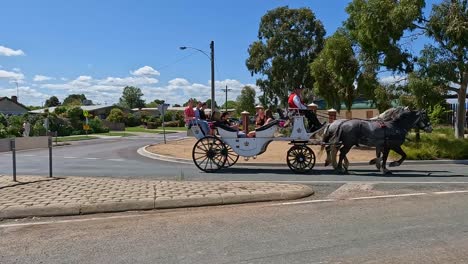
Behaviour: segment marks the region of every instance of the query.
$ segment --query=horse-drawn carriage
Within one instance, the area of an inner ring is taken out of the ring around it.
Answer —
[[[192,156],[195,165],[201,170],[207,172],[212,172],[232,166],[238,161],[239,157],[243,157],[246,159],[253,158],[265,152],[269,144],[273,141],[289,141],[291,146],[287,153],[286,158],[287,164],[291,170],[297,173],[305,173],[311,170],[315,166],[316,158],[314,151],[307,145],[316,145],[321,143],[311,138],[314,133],[308,133],[304,125],[304,116],[297,114],[291,115],[292,123],[292,128],[290,136],[274,136],[281,124],[277,119],[261,127],[255,129],[255,137],[247,137],[236,129],[223,125],[217,125],[215,135],[205,135],[201,128],[195,124],[190,127],[193,134],[198,140],[193,147]]]
[[[386,161],[390,150],[394,150],[403,157],[399,160],[391,163],[390,166],[399,166],[407,156],[401,148],[407,134],[411,128],[418,128],[430,133],[433,130],[425,111],[411,111],[402,107],[384,112],[381,119],[372,120],[352,119],[348,120],[344,119],[338,120],[324,127],[324,133],[322,139],[312,139],[313,135],[321,130],[310,133],[305,129],[303,116],[296,111],[290,116],[292,128],[289,136],[275,136],[275,132],[278,130],[280,122],[276,120],[256,129],[256,137],[245,137],[237,130],[227,126],[221,125],[216,126],[217,133],[207,136],[196,123],[190,127],[193,134],[198,140],[195,144],[192,151],[192,157],[195,164],[200,170],[207,172],[214,172],[220,169],[232,166],[237,162],[240,156],[248,159],[264,153],[271,141],[288,141],[291,146],[287,152],[286,161],[289,168],[296,173],[308,173],[316,164],[316,155],[309,145],[320,145],[327,150],[327,160],[336,158],[337,151],[340,151],[339,160],[334,167],[341,172],[347,172],[347,165],[343,170],[342,163],[346,160],[346,155],[353,146],[360,145],[366,145],[376,148],[376,159],[372,160],[370,164],[375,164],[377,169],[385,173],[390,173],[386,168]]]

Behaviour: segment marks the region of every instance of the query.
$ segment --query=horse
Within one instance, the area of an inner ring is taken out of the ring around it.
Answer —
[[[392,165],[400,165],[407,156],[401,148],[405,140],[407,133],[411,128],[418,127],[429,133],[432,132],[432,127],[425,111],[410,111],[401,113],[398,117],[390,121],[372,121],[355,119],[343,121],[338,127],[338,132],[329,137],[324,137],[324,143],[335,143],[339,142],[341,144],[340,153],[337,170],[341,172],[347,172],[347,169],[343,169],[343,161],[351,148],[356,145],[364,145],[376,147],[377,157],[382,152],[382,163],[380,171],[385,174],[390,173],[386,167],[386,163],[389,151],[393,150],[403,157]]]
[[[324,130],[323,137],[322,141],[332,143],[331,145],[326,146],[322,146],[321,153],[325,147],[326,151],[326,155],[325,166],[329,166],[327,165],[332,164],[335,169],[337,165],[336,159],[337,147],[333,147],[340,142],[329,142],[330,139],[334,137],[339,129],[342,123],[349,119],[338,119],[332,123],[327,125]],[[400,106],[398,107],[388,109],[382,113],[370,119],[374,121],[390,121],[394,119],[404,112],[408,112],[411,110],[407,107]],[[380,163],[377,157],[368,162],[371,164],[375,164],[378,170],[380,170]],[[344,166],[347,168],[349,164],[348,160],[345,156],[344,162]],[[378,157],[380,153],[377,153],[376,156]]]

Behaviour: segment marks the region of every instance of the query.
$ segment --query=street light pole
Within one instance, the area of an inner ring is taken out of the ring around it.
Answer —
[[[211,55],[211,96],[211,116],[213,116],[215,107],[215,78],[214,59],[214,41],[211,41],[210,45]]]
[[[204,51],[200,49],[192,47],[185,46],[179,47],[181,50],[189,49],[188,48],[196,50],[202,53],[208,57],[210,59],[211,63],[211,115],[213,115],[215,107],[215,80],[214,51],[214,41],[211,41],[210,46],[210,55],[209,55]]]

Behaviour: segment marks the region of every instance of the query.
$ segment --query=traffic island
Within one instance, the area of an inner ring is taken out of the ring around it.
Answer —
[[[302,198],[313,194],[313,190],[308,186],[297,184],[264,183],[256,182],[216,182],[182,181],[158,181],[117,179],[101,177],[65,177],[53,178],[33,176],[19,176],[17,182],[13,182],[10,176],[0,176],[0,218],[18,218],[36,216],[57,216],[126,211],[220,205],[295,199]]]

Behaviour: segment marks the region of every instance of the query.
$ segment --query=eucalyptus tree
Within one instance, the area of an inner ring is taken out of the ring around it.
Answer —
[[[307,8],[291,9],[286,6],[277,8],[269,11],[261,18],[258,34],[258,40],[254,42],[250,45],[248,50],[249,56],[246,62],[246,66],[252,75],[259,74],[259,78],[256,83],[264,93],[264,96],[272,99],[276,97],[280,99],[283,103],[287,101],[288,93],[297,86],[302,85],[309,88],[312,88],[314,81],[308,66],[317,56],[323,47],[325,32],[324,26],[311,10]]]

